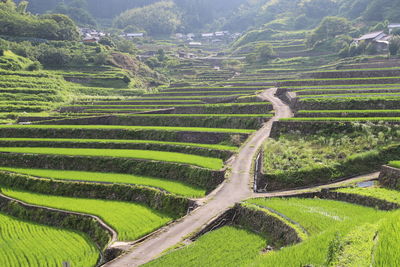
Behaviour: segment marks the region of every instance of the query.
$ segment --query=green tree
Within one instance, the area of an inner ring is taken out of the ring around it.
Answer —
[[[275,54],[274,50],[273,49],[272,45],[268,44],[265,44],[257,48],[258,56],[258,60],[262,61],[263,62],[267,62],[273,58],[274,58]]]
[[[312,47],[318,42],[330,41],[334,38],[339,35],[346,34],[351,30],[351,23],[347,19],[338,17],[325,17],[320,24],[307,38],[307,43],[308,47]]]
[[[103,45],[111,47],[115,47],[116,45],[113,40],[109,37],[104,37],[100,39],[99,43]]]
[[[163,1],[150,5],[141,8],[137,8],[125,11],[114,20],[114,25],[119,28],[123,29],[130,25],[139,29],[143,29],[148,33],[154,35],[165,34],[169,34],[175,32],[182,23],[180,17],[180,15],[176,6],[173,1]]]
[[[18,5],[16,9],[17,12],[21,14],[25,14],[28,6],[29,4],[29,2],[27,1],[21,1]]]

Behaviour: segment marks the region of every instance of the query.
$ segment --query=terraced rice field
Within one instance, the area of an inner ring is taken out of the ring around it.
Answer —
[[[99,258],[99,252],[95,245],[85,236],[79,233],[42,225],[20,220],[0,213],[0,242],[3,246],[0,246],[0,266],[8,266],[12,267],[23,266],[41,267],[42,266],[62,266],[63,262],[67,262],[73,266],[95,266]]]
[[[261,252],[269,244],[264,239],[250,232],[227,226],[206,234],[193,243],[175,251],[171,251],[166,255],[146,265],[149,266],[163,266],[171,264],[175,266],[195,266],[199,263],[203,263],[208,266],[227,266],[231,265],[240,266],[301,266],[309,264],[316,265],[323,265],[327,263],[333,263],[337,259],[340,264],[345,259],[354,260],[354,257],[360,256],[362,265],[372,261],[371,254],[373,247],[373,237],[380,227],[386,228],[394,223],[392,217],[397,213],[378,211],[374,209],[332,200],[306,199],[291,198],[287,199],[274,198],[270,199],[250,199],[244,205],[258,209],[263,208],[271,212],[276,212],[274,216],[284,216],[283,219],[296,223],[306,231],[307,235],[302,242],[266,253]],[[335,252],[343,254],[332,256],[336,257],[333,261],[329,256],[329,249],[336,242],[347,242],[343,251]],[[357,248],[359,239],[353,239],[354,236],[358,237],[358,231],[363,231],[371,224],[370,231],[360,232],[365,234],[363,241],[367,238],[367,245],[361,253]],[[385,238],[389,238],[386,233],[379,232]],[[388,255],[382,251],[385,255],[377,256],[381,259]],[[396,256],[391,261],[395,262],[400,258]],[[250,237],[257,239],[248,243]],[[357,255],[351,252],[356,247]],[[236,249],[239,243],[241,248]],[[224,252],[230,252],[229,256]],[[232,244],[232,240],[237,240]]]
[[[55,208],[63,210],[95,215],[102,219],[118,233],[118,239],[122,241],[129,240],[135,240],[159,228],[172,220],[172,217],[153,210],[145,206],[133,203],[94,199],[90,199],[66,197],[39,194],[21,191],[5,188],[1,188],[1,192],[5,195],[22,201],[31,204]]]
[[[267,240],[256,234],[246,230],[230,226],[226,226],[211,232],[201,237],[192,244],[169,254],[145,265],[146,266],[243,266],[252,262],[250,261],[255,258],[265,246]]]
[[[280,81],[279,84],[286,93],[292,106],[296,112],[294,121],[333,121],[331,120],[339,121],[398,121],[399,91],[399,81],[394,75],[398,74],[398,68],[370,68],[366,67],[361,69],[341,70],[333,70],[303,73],[303,77],[315,77],[315,80],[303,79]],[[313,120],[308,118],[313,116]]]
[[[223,163],[221,159],[211,158],[194,155],[170,152],[140,150],[110,149],[91,149],[59,148],[37,147],[32,148],[30,147],[17,148],[19,147],[0,147],[0,152],[6,152],[30,154],[62,155],[77,156],[105,157],[130,158],[151,160],[190,164],[196,166],[217,170],[222,169]]]
[[[114,184],[115,183],[128,184],[143,185],[162,189],[175,194],[187,197],[203,197],[206,193],[204,189],[202,189],[176,181],[169,180],[158,178],[134,175],[111,173],[90,172],[78,171],[57,170],[45,169],[36,169],[16,168],[0,167],[0,170],[30,175],[36,177],[41,177],[54,179],[58,180],[75,181],[97,182]]]
[[[27,144],[31,144],[37,142],[58,142],[65,143],[63,142],[72,143],[93,143],[110,144],[108,143],[117,144],[148,144],[163,145],[172,146],[193,147],[197,147],[202,148],[219,150],[230,151],[234,152],[238,150],[238,148],[234,146],[222,145],[218,145],[198,144],[194,143],[172,142],[167,142],[147,140],[126,140],[104,139],[74,139],[52,138],[0,138],[0,142],[5,142],[11,144],[15,142],[23,142]]]
[[[400,192],[395,190],[385,189],[387,188],[374,187],[362,188],[351,187],[347,188],[343,188],[335,190],[335,191],[345,193],[354,194],[369,197],[375,198],[389,202],[400,204]]]
[[[149,126],[135,126],[113,125],[0,125],[0,129],[25,129],[23,128],[30,129],[102,129],[107,130],[111,129],[124,130],[144,130],[167,131],[185,131],[206,132],[229,133],[246,133],[246,134],[255,132],[254,130],[242,129],[213,128],[195,127],[171,127]]]
[[[252,264],[256,266],[295,266],[308,264],[321,265],[328,263],[333,263],[332,259],[348,257],[350,259],[355,256],[359,256],[364,261],[363,264],[371,262],[371,253],[373,245],[372,241],[377,228],[371,227],[372,237],[369,232],[367,237],[371,237],[363,247],[363,251],[357,250],[357,255],[352,255],[351,251],[345,251],[340,255],[331,255],[334,257],[329,259],[329,247],[336,242],[349,242],[346,246],[357,245],[356,240],[350,239],[360,229],[365,230],[362,226],[375,225],[379,225],[381,218],[391,215],[391,213],[374,210],[374,209],[336,201],[312,199],[300,199],[292,198],[288,199],[254,199],[247,202],[252,203],[272,209],[288,217],[299,224],[306,229],[310,236],[304,241],[296,245],[284,248],[276,252],[258,256]],[[365,231],[363,236],[367,236],[367,231]]]

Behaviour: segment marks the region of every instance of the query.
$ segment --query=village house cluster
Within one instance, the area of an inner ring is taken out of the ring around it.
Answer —
[[[385,51],[388,49],[390,40],[393,36],[391,34],[395,31],[400,29],[400,24],[389,24],[388,26],[388,30],[389,34],[387,34],[383,31],[382,31],[373,32],[365,34],[358,38],[354,39],[353,44],[357,45],[361,42],[371,43],[375,45],[377,51]]]
[[[215,44],[227,42],[234,40],[241,36],[241,33],[231,33],[228,31],[217,31],[219,32],[201,33],[196,34],[192,33],[186,34],[180,33],[176,33],[173,37],[178,40],[182,41],[187,42],[188,45],[194,47],[198,46],[202,46],[205,43],[210,44]]]
[[[101,38],[108,36],[110,36],[110,33],[104,33],[104,32],[89,28],[78,28],[79,32],[82,37],[82,41],[86,43],[96,42],[100,41]],[[124,33],[120,35],[119,36],[126,39],[131,40],[135,38],[143,38],[145,37],[145,33],[141,32],[139,33]]]

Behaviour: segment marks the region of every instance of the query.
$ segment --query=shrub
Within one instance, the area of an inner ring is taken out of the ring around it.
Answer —
[[[27,67],[27,70],[32,71],[38,70],[42,69],[42,66],[40,62],[36,61],[34,62]]]

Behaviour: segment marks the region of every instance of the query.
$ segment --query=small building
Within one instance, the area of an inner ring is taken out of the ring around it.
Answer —
[[[214,37],[214,33],[204,33],[200,35],[202,36],[200,37],[205,38],[210,38]]]
[[[197,47],[202,46],[202,43],[200,42],[189,42],[189,46]]]
[[[176,33],[175,35],[175,39],[183,39],[184,38],[184,34],[180,33]]]
[[[377,51],[383,51],[387,49],[389,45],[389,41],[391,37],[391,36],[386,34],[382,31],[377,31],[379,32],[374,32],[366,34],[358,38],[354,39],[353,44],[357,45],[362,41],[366,42],[368,44],[372,43],[375,44]]]
[[[229,37],[234,40],[240,37],[241,35],[241,33],[234,33]]]
[[[380,40],[385,37],[387,36],[383,31],[380,31],[376,32],[368,33],[358,38],[354,39],[354,42],[357,44],[362,41],[369,42],[367,43],[372,42]]]
[[[126,39],[142,38],[144,37],[144,33],[126,33],[119,36],[122,37]]]
[[[388,25],[389,33],[390,34],[395,30],[400,29],[400,23],[396,23],[398,24],[390,24]]]
[[[196,57],[195,54],[191,53],[188,53],[183,51],[179,51],[178,53],[178,57],[181,58],[183,58],[192,59]]]
[[[215,32],[215,36],[217,37],[221,37],[225,36],[225,33],[221,31],[219,32]]]
[[[224,41],[220,39],[214,39],[210,42],[215,43],[221,43]]]

